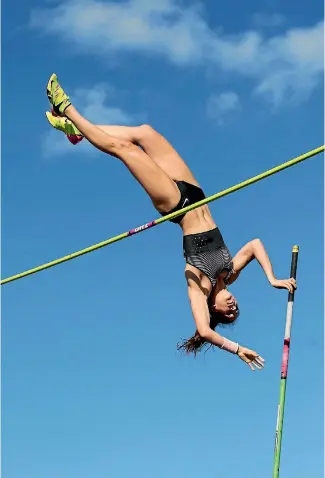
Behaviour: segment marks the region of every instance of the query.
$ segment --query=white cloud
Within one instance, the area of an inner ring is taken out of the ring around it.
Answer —
[[[76,104],[84,116],[89,120],[98,124],[128,124],[133,121],[129,113],[127,113],[121,109],[113,106],[106,106],[107,100],[111,101],[116,97],[117,93],[114,88],[108,85],[98,84],[91,89],[81,88],[76,89],[74,93],[71,96],[73,100],[74,104]]]
[[[230,36],[213,29],[206,21],[200,4],[182,8],[177,0],[131,0],[120,2],[93,0],[67,0],[61,3],[32,10],[30,25],[66,42],[82,53],[108,56],[118,52],[135,52],[161,56],[176,65],[199,65],[214,66],[239,77],[250,78],[254,92],[276,104],[285,99],[305,99],[321,81],[323,70],[323,20],[309,27],[288,29],[285,33],[267,38],[255,30],[243,31]]]
[[[209,97],[207,103],[207,114],[209,118],[216,120],[219,125],[222,125],[224,121],[224,117],[230,113],[235,111],[240,108],[240,102],[239,97],[236,93],[231,91],[227,91],[222,93],[218,95],[214,94]]]
[[[133,116],[119,108],[112,106],[106,106],[106,102],[115,95],[115,91],[111,87],[100,84],[90,89],[77,89],[73,92],[69,92],[69,95],[80,111],[87,119],[97,124],[112,124],[123,125],[132,124],[134,120]],[[48,133],[44,137],[42,143],[42,149],[44,157],[48,158],[65,154],[78,153],[95,153],[97,150],[85,140],[77,145],[72,145],[63,133],[54,129],[49,125]]]

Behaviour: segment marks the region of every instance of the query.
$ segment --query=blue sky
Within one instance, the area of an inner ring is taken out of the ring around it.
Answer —
[[[2,276],[5,277],[111,237],[157,217],[146,195],[118,161],[83,144],[73,148],[58,132],[50,130],[44,114],[47,107],[45,88],[49,75],[55,71],[75,103],[93,122],[133,124],[149,123],[166,135],[190,166],[209,195],[323,144],[323,6],[321,2],[257,1],[219,3],[210,1],[201,3],[171,0],[106,2],[76,0],[40,2],[34,0],[16,7],[13,2],[3,4],[2,147]],[[216,350],[194,360],[177,353],[175,344],[194,330],[183,274],[182,236],[176,225],[167,224],[58,267],[8,285],[2,289],[3,471],[5,478],[130,478],[223,477],[259,478],[271,475],[287,293],[270,288],[258,265],[253,263],[232,288],[240,303],[241,315],[236,327],[223,331],[227,336],[258,351],[267,361],[262,373],[252,373],[240,360]],[[292,244],[299,244],[298,289],[295,303],[282,458],[282,478],[323,477],[323,154],[211,205],[214,216],[233,254],[247,241],[260,236],[268,250],[277,277],[286,278],[289,274]]]

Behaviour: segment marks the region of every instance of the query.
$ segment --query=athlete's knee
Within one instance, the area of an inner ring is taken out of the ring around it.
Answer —
[[[159,134],[153,127],[148,124],[144,124],[140,126],[139,129],[140,136],[142,140],[148,139],[152,139],[158,136]]]

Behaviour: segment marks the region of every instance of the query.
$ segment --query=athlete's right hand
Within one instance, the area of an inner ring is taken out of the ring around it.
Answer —
[[[241,360],[242,360],[248,364],[252,371],[255,371],[255,367],[260,370],[264,368],[265,360],[254,351],[244,347],[239,346],[239,348],[237,354]]]

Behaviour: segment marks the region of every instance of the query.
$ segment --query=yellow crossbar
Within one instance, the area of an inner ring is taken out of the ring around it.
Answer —
[[[1,286],[2,285],[39,272],[84,255],[138,233],[169,220],[203,205],[235,192],[272,175],[288,168],[314,156],[319,154],[324,151],[324,145],[319,147],[293,159],[287,162],[282,164],[231,187],[175,212],[121,234],[81,250],[28,270],[6,278],[0,281]]]

